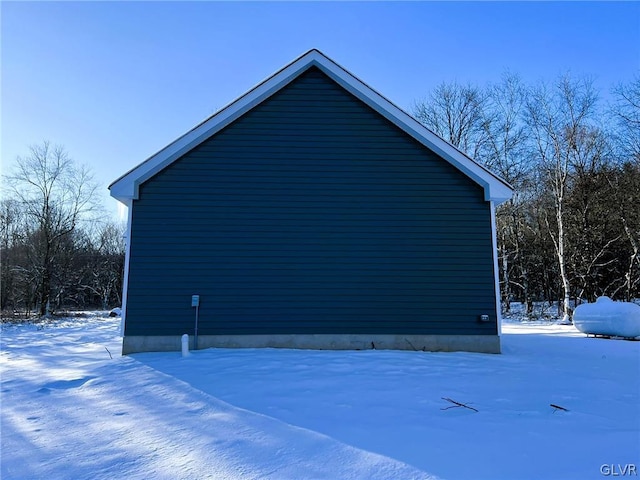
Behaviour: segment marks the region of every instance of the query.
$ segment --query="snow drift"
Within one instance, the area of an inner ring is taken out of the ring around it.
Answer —
[[[56,319],[44,324],[0,324],[0,479],[5,480],[44,479],[67,480],[157,480],[307,480],[387,480],[430,479],[433,475],[450,480],[544,480],[602,479],[606,471],[620,473],[625,465],[640,465],[640,342],[607,342],[585,337],[572,326],[555,325],[548,322],[503,323],[503,355],[401,351],[325,351],[274,349],[210,349],[193,351],[185,358],[178,352],[149,353],[121,356],[120,318],[99,317]],[[450,407],[442,397],[466,403],[479,411]],[[569,411],[555,410],[550,404],[562,406]]]
[[[628,338],[640,337],[640,306],[629,302],[614,302],[608,297],[604,296],[598,298],[595,303],[581,305],[576,308],[573,319],[574,325],[578,330],[586,334],[616,336]]]

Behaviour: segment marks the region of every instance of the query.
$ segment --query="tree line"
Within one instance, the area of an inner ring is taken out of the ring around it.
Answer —
[[[508,312],[512,301],[524,302],[530,315],[535,301],[558,301],[567,321],[575,301],[592,301],[601,294],[625,301],[640,297],[640,77],[612,89],[609,102],[603,102],[589,79],[561,76],[551,83],[525,84],[517,75],[507,74],[498,83],[481,87],[469,84],[441,83],[423,100],[415,102],[412,113],[425,126],[509,182],[516,189],[513,198],[498,207],[496,217],[502,308]],[[1,245],[0,306],[3,312],[45,315],[64,308],[107,308],[121,304],[124,257],[124,225],[106,219],[95,197],[97,185],[88,169],[71,160],[64,148],[46,142],[31,147],[29,155],[17,158],[15,170],[3,177],[3,193],[0,208]]]
[[[413,115],[431,130],[509,182],[516,189],[513,198],[498,207],[496,215],[501,297],[504,311],[509,311],[511,301],[523,302],[531,314],[534,301],[559,301],[565,321],[570,319],[573,305],[604,295],[627,301],[640,297],[640,78],[613,87],[609,102],[603,102],[590,79],[561,76],[551,83],[525,84],[517,75],[505,74],[499,83],[481,87],[473,84],[441,83],[424,99],[414,103]]]
[[[3,317],[46,315],[65,309],[102,308],[107,309],[121,304],[124,257],[124,225],[107,219],[96,197],[97,184],[88,168],[73,161],[62,147],[44,143],[32,146],[28,156],[18,158],[14,170],[3,178],[3,197],[0,202],[0,227],[2,231],[0,282],[0,305]]]

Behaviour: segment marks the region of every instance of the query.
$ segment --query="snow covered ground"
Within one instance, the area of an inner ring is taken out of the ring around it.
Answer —
[[[119,319],[95,317],[58,321],[41,329],[35,325],[3,326],[1,344],[1,479],[150,479],[258,478],[399,479],[419,478],[472,479],[595,479],[631,463],[640,471],[640,342],[587,338],[572,327],[540,322],[503,325],[503,355],[378,351],[350,351],[236,350],[214,349],[198,351],[183,359],[179,353],[147,353],[120,357]],[[479,411],[454,406],[441,397],[461,402]],[[569,410],[553,409],[551,403]]]

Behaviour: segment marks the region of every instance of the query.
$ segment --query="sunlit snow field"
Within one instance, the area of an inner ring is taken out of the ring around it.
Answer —
[[[640,471],[640,342],[587,338],[572,327],[542,322],[503,324],[502,355],[381,351],[323,351],[207,349],[182,358],[179,352],[120,355],[119,320],[94,315],[87,318],[59,320],[47,325],[3,325],[1,349],[1,479],[148,479],[261,478],[394,479],[439,477],[445,479],[604,479],[601,472],[632,464]],[[453,405],[442,397],[468,405],[477,411]]]

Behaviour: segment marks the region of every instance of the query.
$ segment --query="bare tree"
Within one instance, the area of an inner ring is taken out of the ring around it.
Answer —
[[[81,286],[81,290],[88,291],[100,298],[102,310],[106,310],[114,300],[116,305],[121,305],[121,297],[125,250],[125,243],[124,239],[126,224],[111,221],[104,223],[96,224],[91,235],[87,235],[88,247],[90,253],[90,260],[86,260],[78,269],[83,271]]]
[[[576,290],[576,298],[591,301],[602,295],[611,295],[621,285],[620,272],[622,257],[620,249],[620,240],[622,236],[616,209],[615,194],[611,187],[611,180],[616,178],[616,170],[600,161],[599,154],[606,153],[606,140],[601,133],[593,132],[591,141],[602,138],[594,144],[589,141],[587,147],[595,149],[590,153],[591,160],[588,165],[576,168],[570,191],[566,199],[566,210],[568,221],[566,226],[569,249],[568,260]]]
[[[523,213],[524,201],[528,195],[531,167],[527,150],[528,132],[522,119],[525,103],[525,89],[517,75],[505,74],[501,82],[489,87],[485,96],[484,109],[480,112],[484,118],[480,123],[484,131],[483,147],[476,159],[500,175],[515,188],[513,197],[498,208],[497,213],[499,260],[500,258],[502,304],[505,312],[509,312],[512,293],[511,286],[516,285],[522,289],[527,306],[531,306],[528,284],[528,276],[521,245],[523,233]],[[517,264],[518,278],[512,278],[513,263]]]
[[[640,76],[636,76],[632,81],[619,84],[612,90],[614,100],[610,109],[613,119],[613,123],[616,127],[612,133],[617,149],[617,157],[622,165],[619,174],[613,178],[612,183],[619,212],[619,217],[623,227],[624,235],[629,244],[631,251],[624,281],[625,299],[630,300],[635,290],[640,284],[640,210],[638,206],[640,197]]]
[[[623,282],[614,294],[619,290],[624,290],[623,298],[627,301],[631,301],[634,295],[640,295],[640,207],[640,161],[626,161],[609,175],[608,180],[613,193],[612,198],[614,204],[613,208],[618,212],[616,218],[622,226],[622,236],[627,243],[627,252],[621,252],[620,258],[627,258],[626,267],[623,276]]]
[[[505,73],[500,83],[489,86],[485,95],[484,108],[480,113],[485,117],[480,123],[484,131],[483,149],[475,160],[480,160],[486,166],[500,175],[518,190],[528,184],[531,165],[528,150],[528,143],[529,134],[523,119],[525,108],[526,89],[517,75]]]
[[[640,76],[626,84],[619,84],[613,90],[614,101],[611,107],[611,112],[617,124],[617,128],[614,134],[621,151],[621,155],[632,161],[640,162]]]
[[[0,227],[2,234],[0,246],[0,310],[5,310],[10,306],[14,308],[17,299],[25,289],[25,270],[20,266],[24,251],[24,238],[23,234],[24,228],[24,217],[22,210],[16,201],[6,197],[0,203]]]
[[[486,96],[480,89],[471,85],[461,85],[455,82],[450,84],[444,83],[438,85],[426,100],[415,103],[413,110],[415,118],[438,135],[471,157],[476,158],[479,154],[485,140],[485,130],[483,126],[484,117],[483,112]]]
[[[598,98],[589,79],[574,80],[568,76],[563,76],[550,88],[543,84],[531,89],[527,103],[527,119],[534,140],[535,150],[539,162],[541,181],[548,186],[553,202],[554,217],[553,222],[546,220],[556,253],[563,293],[563,321],[569,324],[571,316],[571,307],[570,303],[571,287],[567,265],[567,239],[565,203],[575,167],[588,161],[594,150],[589,145]]]
[[[49,314],[49,307],[52,296],[52,279],[66,243],[81,221],[97,211],[98,207],[94,196],[97,186],[87,168],[74,163],[63,148],[59,146],[53,146],[48,142],[30,147],[30,154],[25,157],[18,157],[14,171],[4,179],[9,193],[20,205],[27,219],[27,226],[33,274],[37,279],[38,309],[41,315]]]

